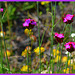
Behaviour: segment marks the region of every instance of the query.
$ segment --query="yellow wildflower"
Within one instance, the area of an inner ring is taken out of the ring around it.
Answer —
[[[41,4],[42,5],[48,4],[50,1],[42,1]]]
[[[21,55],[25,57],[27,56],[27,49],[29,54],[30,53],[31,53],[30,49],[31,51],[31,47],[30,46],[27,46],[24,51],[23,50]],[[29,50],[28,48],[29,47]]]
[[[68,67],[70,64],[71,60],[68,60]]]
[[[28,65],[24,66],[20,69],[21,71],[28,72]],[[29,70],[30,71],[31,71],[30,67]]]
[[[27,50],[22,51],[22,54],[21,55],[25,57],[27,56]]]
[[[33,34],[32,30],[31,29],[27,29],[27,27],[24,31],[26,35],[30,35],[29,36]]]
[[[67,61],[67,57],[65,56],[63,57],[62,58],[62,63],[66,63]]]
[[[71,65],[73,66],[73,70],[75,70],[75,64]]]
[[[66,72],[68,74],[70,69],[68,68],[63,70],[65,74]]]
[[[58,51],[60,50],[53,49],[53,52],[54,58],[57,54],[58,56],[60,52]]]
[[[11,54],[12,53],[8,50],[6,51],[7,53],[8,58]],[[6,58],[6,54],[5,52],[5,56]]]
[[[34,52],[37,54],[39,54],[39,52],[41,49],[41,53],[43,53],[45,51],[44,47],[40,47],[40,50],[39,51],[39,47],[38,47],[34,49]]]
[[[3,37],[3,32],[5,36],[5,32],[0,31],[2,32],[0,32],[0,37]]]
[[[60,56],[58,54],[55,59],[55,63],[56,62],[60,61]]]

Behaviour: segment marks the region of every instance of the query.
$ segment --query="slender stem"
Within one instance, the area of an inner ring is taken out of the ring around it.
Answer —
[[[3,33],[4,46],[6,54],[7,64],[9,70],[8,73],[10,73],[10,68],[8,59],[6,49],[5,38]],[[2,32],[4,32],[3,29],[3,25],[1,20],[1,24]]]
[[[0,36],[0,42],[1,46],[0,44],[1,48],[0,46],[1,50],[1,64],[2,68],[1,66],[2,70],[2,73],[4,73],[3,70],[3,57],[2,46],[2,38]]]
[[[55,20],[55,16],[56,12],[55,14],[56,10],[56,3],[55,1],[55,5],[54,14],[54,22]]]
[[[40,44],[40,30],[39,19],[39,2],[37,0],[37,10],[38,22],[38,30],[39,42],[39,53],[40,63],[39,61],[40,65],[40,74],[41,72],[41,55]]]
[[[58,74],[59,66],[59,58],[60,60],[59,56],[59,54],[57,60],[58,60],[57,63],[57,72]],[[61,44],[59,43],[58,43],[56,51],[56,53],[58,49],[59,51],[58,47],[61,47],[59,45]]]
[[[45,33],[45,32],[44,30],[41,41],[40,45],[41,47],[42,43]]]
[[[69,53],[68,51],[68,56],[66,65],[66,69],[67,71],[68,63],[69,57]]]
[[[52,27],[51,38],[51,50],[53,51],[53,34],[54,22],[53,11],[53,7],[52,10]],[[54,62],[52,60],[52,73],[54,73]],[[51,8],[52,6],[52,1],[51,3]],[[53,53],[54,52],[52,52],[52,53]],[[53,57],[52,58],[53,60]]]

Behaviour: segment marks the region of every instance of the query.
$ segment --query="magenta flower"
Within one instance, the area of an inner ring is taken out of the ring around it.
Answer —
[[[23,26],[28,28],[32,28],[36,25],[37,25],[35,21],[36,20],[30,19],[25,19],[25,23],[24,21]]]
[[[3,8],[0,8],[0,12],[3,12]]]
[[[55,36],[54,37],[56,38],[57,42],[62,43],[64,38],[64,35],[62,34],[55,33]]]
[[[69,52],[73,52],[75,49],[75,42],[69,42],[64,45],[67,51]]]
[[[73,22],[73,19],[74,15],[67,14],[66,16],[64,13],[64,17],[62,17],[63,22],[67,24],[69,24]]]

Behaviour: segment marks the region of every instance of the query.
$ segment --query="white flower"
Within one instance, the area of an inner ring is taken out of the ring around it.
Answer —
[[[75,35],[75,33],[73,33],[72,32],[71,37],[74,37]]]

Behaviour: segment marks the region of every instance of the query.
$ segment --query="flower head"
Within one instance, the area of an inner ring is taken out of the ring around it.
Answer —
[[[36,20],[30,19],[25,19],[25,22],[23,23],[23,27],[26,27],[30,29],[32,28],[36,25],[37,25],[35,21]]]
[[[42,53],[45,51],[44,47],[40,47],[40,48],[39,50],[39,47],[38,47],[34,49],[34,52],[39,55],[39,51],[41,50],[41,54]]]
[[[8,58],[11,54],[12,53],[8,50],[6,50]],[[6,53],[4,53],[5,55],[6,58]]]
[[[54,37],[56,38],[57,42],[62,43],[64,38],[64,35],[62,34],[55,33],[55,36]]]
[[[66,14],[68,15],[64,15],[64,17],[62,17],[63,22],[67,24],[69,24],[73,22],[73,19],[74,15]]]
[[[3,12],[3,8],[0,8],[0,12]]]
[[[3,37],[3,33],[5,36],[5,34],[6,33],[1,31],[0,33],[0,37]]]
[[[67,57],[65,56],[63,57],[62,58],[62,63],[66,63],[67,61]]]
[[[65,74],[66,72],[68,74],[70,69],[68,68],[63,70]]]
[[[41,4],[42,5],[48,4],[50,1],[42,1]]]
[[[53,53],[54,57],[60,54],[59,50],[53,49]]]
[[[55,63],[56,62],[60,61],[60,57],[61,58],[58,54],[55,59]]]
[[[26,65],[24,66],[19,70],[26,72],[28,72],[28,65]],[[30,67],[29,70],[30,71],[31,71]]]
[[[73,52],[75,49],[75,42],[69,42],[64,45],[67,51],[69,52]]]
[[[21,55],[25,57],[27,56],[27,50],[30,55],[31,53],[31,49],[33,49],[29,46],[27,46],[24,51],[23,50]]]
[[[37,40],[36,36],[32,35],[31,34],[30,39],[34,42],[36,42],[36,38]]]

